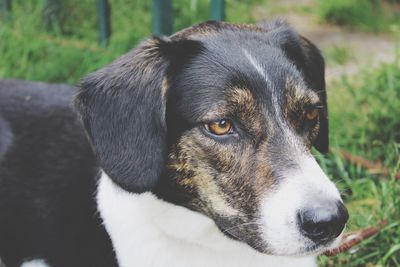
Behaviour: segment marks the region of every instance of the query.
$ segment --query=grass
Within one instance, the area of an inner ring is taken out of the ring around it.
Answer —
[[[81,77],[104,65],[132,48],[142,39],[151,34],[151,1],[143,0],[110,0],[112,8],[112,36],[107,47],[98,46],[98,34],[96,8],[92,0],[73,0],[59,1],[63,4],[58,10],[58,23],[47,32],[43,18],[43,1],[13,0],[13,8],[11,16],[0,15],[0,77],[57,82],[76,84]],[[178,30],[199,22],[209,19],[209,0],[173,0],[173,9],[175,16],[174,29]],[[255,20],[249,9],[260,0],[227,0],[226,7],[226,16],[228,21],[245,22],[254,22]]]
[[[383,65],[378,69],[366,72],[357,77],[345,77],[329,89],[330,122],[332,147],[345,149],[356,155],[360,155],[371,160],[380,160],[389,168],[392,174],[386,177],[375,176],[361,168],[348,163],[335,152],[326,156],[316,155],[323,169],[338,183],[351,215],[349,230],[355,230],[371,225],[375,225],[379,220],[388,219],[389,223],[380,234],[365,241],[354,250],[332,258],[321,256],[319,260],[321,266],[400,266],[400,181],[395,181],[394,174],[400,171],[400,66],[398,61],[391,64]],[[135,46],[142,39],[151,33],[150,1],[141,0],[111,0],[112,7],[112,37],[107,47],[98,46],[97,26],[95,8],[92,0],[65,0],[60,11],[58,23],[50,31],[46,31],[42,15],[42,1],[13,0],[12,17],[0,16],[0,77],[75,84],[84,75],[106,64]],[[316,10],[323,20],[365,30],[387,30],[393,21],[392,12],[385,18],[386,6],[374,7],[378,0],[316,0],[318,4]],[[209,18],[209,0],[174,0],[175,31]],[[269,4],[260,0],[227,0],[227,20],[237,22],[254,22],[255,18],[251,12],[255,6],[268,9]],[[338,46],[327,52],[329,57],[334,63],[343,64],[351,58],[351,52],[345,46]]]
[[[336,92],[331,95],[331,100],[330,117],[332,121],[331,125],[331,129],[335,134],[335,142],[350,149],[364,151],[369,154],[372,158],[379,159],[389,164],[396,163],[392,160],[389,160],[387,151],[381,149],[393,142],[400,143],[400,131],[395,129],[400,129],[400,112],[399,108],[400,90],[400,64],[398,60],[391,64],[384,64],[377,70],[367,71],[360,77],[343,77],[342,82],[331,90]]]
[[[379,235],[365,241],[353,251],[341,254],[333,258],[321,256],[319,260],[321,266],[365,266],[370,263],[374,266],[400,266],[400,181],[395,179],[395,174],[400,171],[400,63],[397,61],[391,64],[382,65],[379,69],[363,73],[358,79],[354,77],[346,77],[330,91],[330,97],[331,141],[333,148],[343,148],[371,160],[381,160],[389,169],[391,174],[385,177],[370,174],[366,170],[348,163],[335,152],[327,156],[317,155],[321,165],[328,175],[334,179],[338,184],[351,215],[350,221],[348,226],[350,230],[356,230],[371,225],[376,225],[381,220],[388,219],[389,223]]]
[[[326,60],[328,64],[331,62],[335,64],[342,65],[346,63],[354,57],[352,55],[354,51],[351,49],[345,46],[333,45],[335,46],[330,47],[325,53]]]
[[[364,0],[317,0],[317,12],[321,20],[330,23],[357,29],[376,32],[381,31],[390,31],[393,27],[398,28],[400,20],[400,5],[394,1]]]

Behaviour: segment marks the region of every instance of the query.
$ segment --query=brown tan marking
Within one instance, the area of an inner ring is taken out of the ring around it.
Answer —
[[[264,122],[263,118],[263,108],[258,104],[250,90],[246,88],[240,88],[237,87],[230,89],[227,95],[227,101],[228,103],[226,111],[237,115],[241,122],[245,124],[246,128],[252,135],[257,136],[261,134],[263,127],[262,123]]]
[[[162,96],[166,96],[167,90],[169,87],[169,82],[167,77],[164,77],[162,81],[161,88]]]
[[[239,216],[241,212],[228,203],[215,180],[215,173],[211,167],[207,163],[208,153],[200,146],[200,142],[205,142],[204,138],[196,131],[193,130],[181,139],[176,150],[177,154],[170,155],[170,162],[167,167],[183,174],[182,176],[176,177],[176,182],[182,186],[194,191],[198,194],[200,201],[203,205],[202,209],[209,214],[214,214],[216,213],[223,216]]]
[[[297,130],[303,123],[305,114],[305,110],[306,106],[313,105],[319,103],[319,96],[314,92],[310,90],[305,88],[305,85],[294,82],[296,81],[292,77],[288,76],[286,80],[286,84],[285,85],[287,93],[286,98],[286,104],[283,111],[284,116],[288,119],[289,123]],[[316,133],[318,131],[318,127],[317,129]]]
[[[267,145],[265,142],[259,150],[254,150],[253,138],[244,145],[226,144],[219,143],[206,136],[195,127],[184,134],[169,156],[169,162],[167,168],[176,173],[175,182],[194,195],[192,205],[213,217],[217,216],[234,218],[234,216],[242,218],[243,222],[247,222],[257,208],[251,203],[258,203],[265,193],[268,187],[272,185],[273,181],[264,149]],[[203,117],[214,117],[215,113],[226,114],[235,114],[243,123],[246,130],[257,136],[261,136],[263,131],[262,108],[257,103],[251,92],[245,88],[229,88],[227,92],[226,101],[220,104]]]

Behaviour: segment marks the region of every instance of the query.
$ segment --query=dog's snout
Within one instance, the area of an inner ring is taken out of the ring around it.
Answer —
[[[298,222],[302,232],[304,236],[305,236],[317,243],[326,243],[339,236],[341,232],[342,232],[349,217],[348,211],[342,202],[331,202],[315,207],[302,210],[298,213]]]

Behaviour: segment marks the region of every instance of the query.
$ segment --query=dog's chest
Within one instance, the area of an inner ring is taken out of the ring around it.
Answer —
[[[145,266],[165,267],[170,266],[180,267],[215,266],[221,267],[226,266],[294,266],[298,267],[305,266],[316,266],[314,257],[291,258],[270,256],[259,253],[242,243],[228,238],[221,233],[215,225],[212,220],[200,214],[178,206],[168,203],[157,198],[152,193],[135,194],[129,193],[116,186],[104,172],[99,183],[97,196],[98,208],[107,230],[112,240],[120,267]]]

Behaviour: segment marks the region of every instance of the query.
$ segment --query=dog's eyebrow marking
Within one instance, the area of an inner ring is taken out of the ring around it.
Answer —
[[[242,48],[242,50],[245,56],[249,61],[251,64],[263,78],[265,78],[266,81],[269,82],[269,79],[265,70],[259,62],[244,48]]]
[[[247,89],[246,88],[234,87],[228,96],[229,96],[229,101],[237,105],[243,109],[254,113],[255,109],[256,109],[255,104],[255,100],[253,94]]]
[[[293,77],[289,76],[286,79],[285,87],[289,92],[289,99],[293,102],[299,101],[303,99],[313,104],[319,102],[319,99],[318,94],[310,89],[299,83],[296,83]]]

